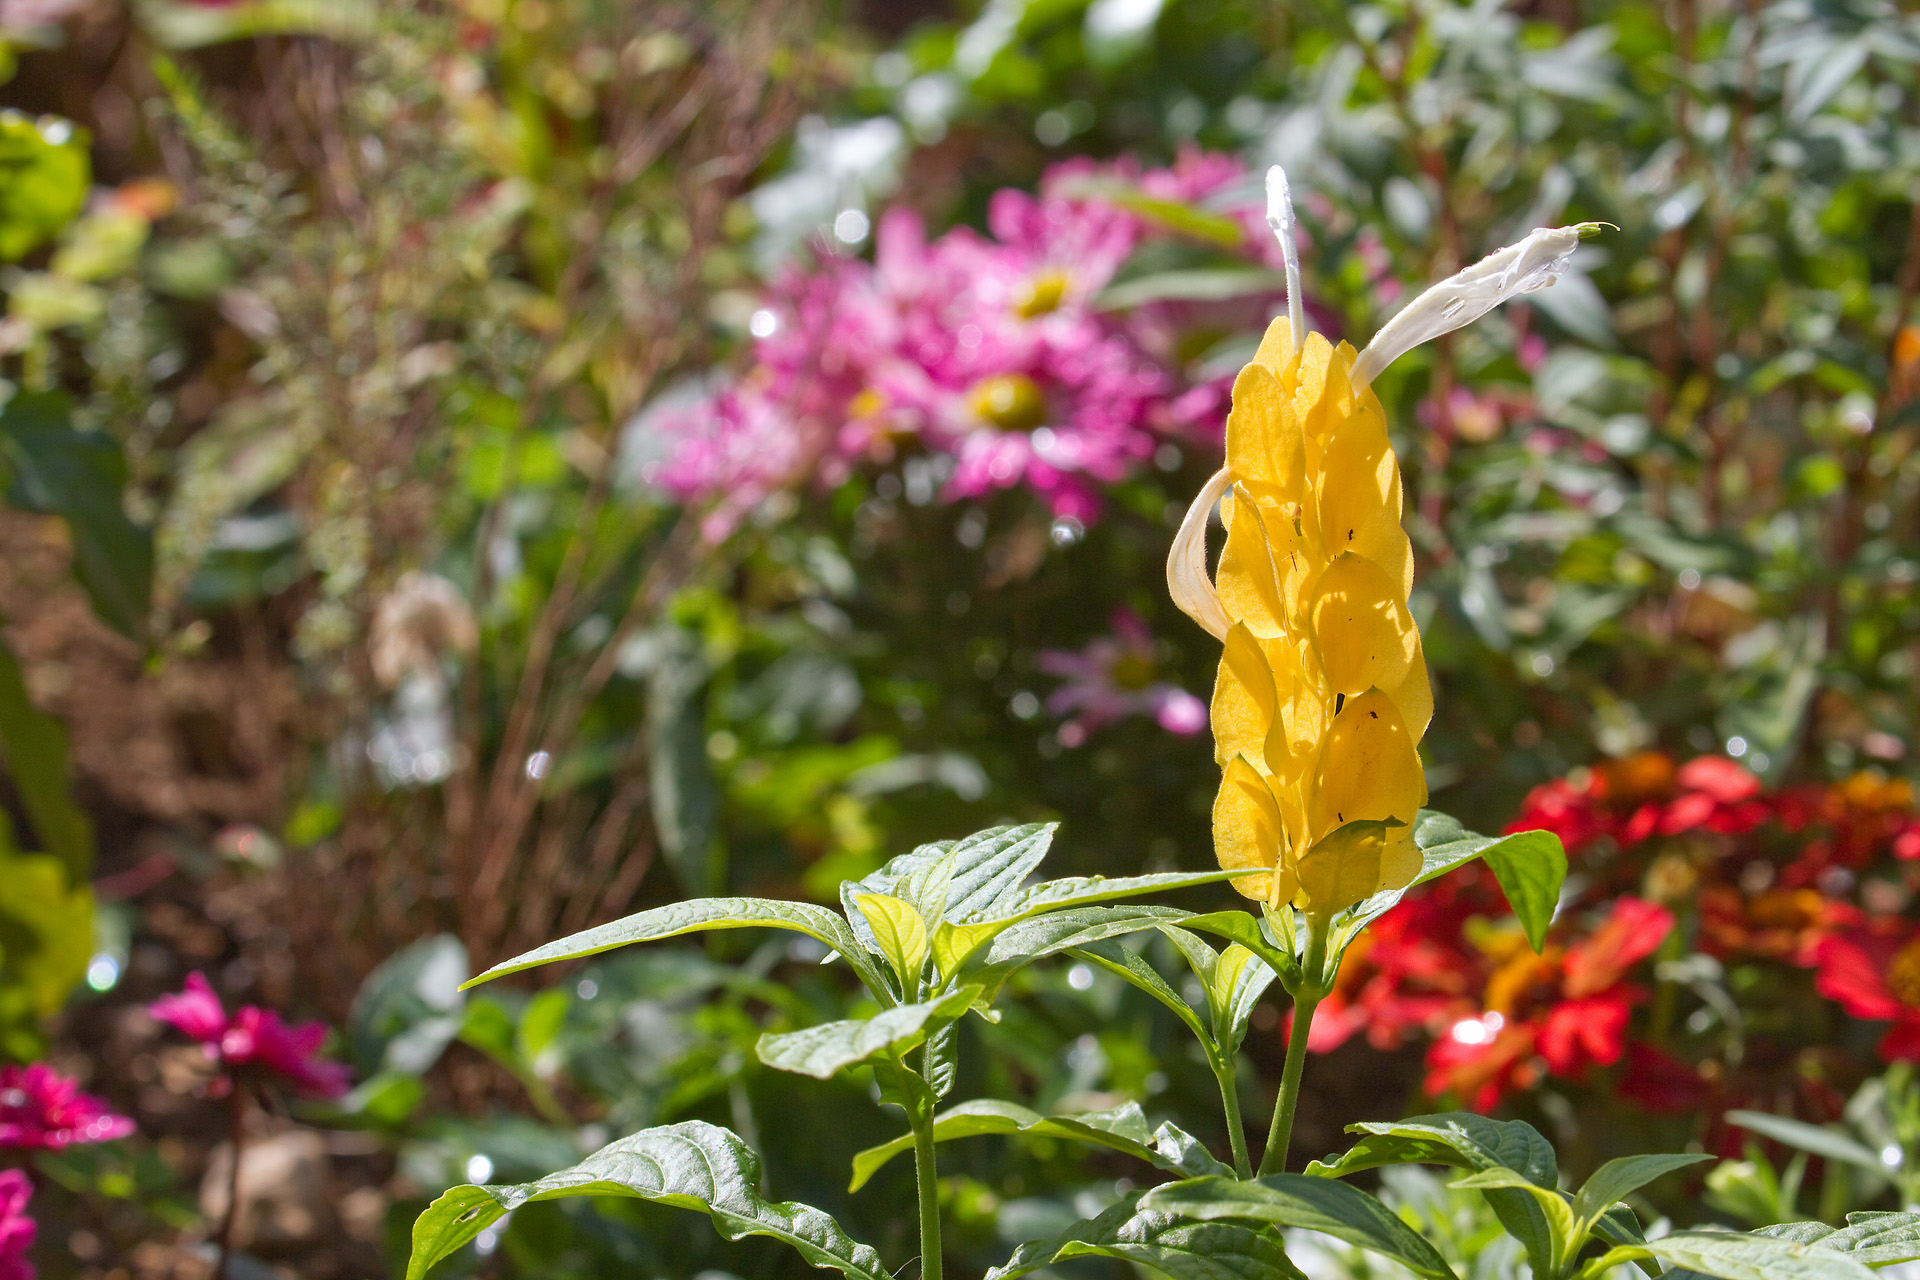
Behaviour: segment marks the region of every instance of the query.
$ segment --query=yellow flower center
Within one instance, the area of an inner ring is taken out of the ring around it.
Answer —
[[[1062,304],[1069,284],[1069,276],[1063,271],[1054,269],[1042,273],[1034,278],[1023,292],[1015,306],[1016,313],[1023,318],[1031,319],[1055,310]]]
[[[1047,407],[1044,395],[1033,379],[1021,374],[1001,374],[984,379],[975,385],[969,396],[970,407],[980,420],[1002,431],[1030,430],[1042,424],[1046,417]]]

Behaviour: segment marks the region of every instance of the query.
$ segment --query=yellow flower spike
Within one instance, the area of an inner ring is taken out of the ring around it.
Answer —
[[[1315,841],[1353,821],[1397,819],[1407,826],[1399,838],[1411,849],[1411,825],[1428,795],[1416,745],[1392,700],[1378,690],[1370,690],[1345,700],[1325,740],[1308,804],[1309,829]],[[1408,882],[1419,866],[1415,852]]]
[[[1264,758],[1269,734],[1278,716],[1277,686],[1265,648],[1244,623],[1237,623],[1228,631],[1210,710],[1216,746],[1216,761],[1223,766],[1237,757]]]
[[[1227,537],[1216,577],[1220,601],[1228,616],[1236,619],[1261,640],[1285,636],[1291,608],[1283,590],[1284,578],[1297,559],[1299,537],[1282,510],[1261,507],[1242,486],[1236,486],[1232,494]]]
[[[1168,582],[1173,601],[1224,644],[1211,710],[1222,783],[1212,816],[1217,855],[1223,868],[1274,868],[1272,876],[1236,881],[1239,892],[1323,918],[1382,890],[1409,885],[1421,867],[1411,828],[1427,793],[1417,745],[1431,719],[1433,698],[1420,635],[1407,603],[1413,575],[1412,549],[1404,529],[1402,480],[1372,379],[1410,346],[1469,323],[1500,302],[1549,285],[1564,269],[1583,228],[1541,229],[1431,288],[1381,329],[1363,353],[1306,331],[1288,186],[1277,168],[1268,174],[1268,221],[1280,238],[1287,268],[1289,316],[1271,322],[1252,361],[1236,377],[1226,428],[1226,462],[1194,499],[1168,554]],[[1217,501],[1227,533],[1216,576],[1207,574],[1206,528]]]
[[[1243,756],[1228,760],[1213,811],[1214,840],[1221,867],[1226,870],[1260,867],[1274,869],[1268,877],[1244,876],[1231,881],[1241,895],[1276,905],[1290,901],[1297,893],[1297,883],[1290,866],[1282,862],[1287,840],[1280,807],[1266,779]]]
[[[1417,853],[1409,872],[1402,851],[1412,849],[1402,824],[1395,821],[1361,821],[1347,824],[1319,841],[1299,862],[1296,872],[1300,896],[1310,903],[1313,914],[1324,916],[1362,901],[1383,890],[1404,887],[1419,870]]]
[[[1377,563],[1349,553],[1336,559],[1318,580],[1310,617],[1315,646],[1330,690],[1337,695],[1354,696],[1376,687],[1386,692],[1396,706],[1403,724],[1416,741],[1431,718],[1432,699],[1420,637],[1403,595]]]

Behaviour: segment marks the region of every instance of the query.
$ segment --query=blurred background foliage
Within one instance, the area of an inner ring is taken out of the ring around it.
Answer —
[[[661,0],[464,0],[443,4],[6,0],[0,196],[3,511],[0,515],[0,725],[11,827],[0,847],[0,1054],[61,1059],[139,1111],[144,1138],[42,1168],[62,1216],[43,1234],[87,1268],[187,1266],[210,1113],[127,1010],[204,966],[224,988],[333,1019],[362,1084],[331,1119],[329,1210],[343,1244],[258,1235],[250,1248],[316,1275],[377,1271],[420,1199],[477,1170],[533,1177],[628,1127],[712,1114],[771,1152],[770,1184],[833,1211],[893,1258],[909,1246],[842,1189],[840,1156],[876,1141],[834,1091],[767,1079],[750,1052],[759,1032],[828,1016],[850,997],[834,969],[816,970],[797,1009],[764,976],[820,957],[733,934],[686,953],[608,957],[543,993],[454,995],[467,968],[646,904],[719,891],[819,898],[913,844],[1005,820],[1064,819],[1055,875],[1205,865],[1214,772],[1207,743],[1138,713],[1089,728],[1049,709],[1058,655],[1110,638],[1124,609],[1147,630],[1114,682],[1208,693],[1215,648],[1167,606],[1159,570],[1176,519],[1218,461],[1218,429],[1159,428],[1085,520],[1018,486],[956,499],[937,449],[909,441],[786,475],[721,532],[707,519],[723,494],[673,495],[645,480],[666,408],[752,377],[768,292],[869,255],[887,210],[913,210],[932,234],[987,224],[992,198],[1081,155],[1159,169],[1196,150],[1235,158],[1234,176],[1203,199],[1130,205],[1154,228],[1117,272],[1100,314],[1173,320],[1156,358],[1179,385],[1205,387],[1245,359],[1276,297],[1260,246],[1225,219],[1268,163],[1285,164],[1300,206],[1313,322],[1358,344],[1418,289],[1540,225],[1607,221],[1557,287],[1401,360],[1378,381],[1405,470],[1420,616],[1440,709],[1425,745],[1435,805],[1495,831],[1539,783],[1649,751],[1735,757],[1769,789],[1909,774],[1920,642],[1920,199],[1920,21],[1890,2],[1266,3],[1172,0],[676,4]],[[1047,1108],[1139,1097],[1203,1129],[1210,1077],[1134,992],[1079,969],[1023,976],[1034,999],[990,1029],[1000,1093]],[[791,1264],[641,1207],[538,1208],[489,1245],[527,1275],[763,1273]],[[948,1204],[968,1264],[1099,1205],[1126,1170],[1036,1141],[1012,1153],[958,1147]],[[1330,1147],[1333,1116],[1396,1114],[1418,1097],[1419,1062],[1353,1041],[1301,1120],[1301,1150]],[[1272,1008],[1245,1050],[1272,1088],[1281,1045]],[[1443,1217],[1444,1193],[1409,1183],[1395,1194]]]

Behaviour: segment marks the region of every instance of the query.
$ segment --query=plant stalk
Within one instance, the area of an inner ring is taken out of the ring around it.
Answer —
[[[214,1280],[231,1280],[230,1265],[233,1232],[238,1218],[241,1162],[245,1135],[245,1087],[239,1080],[233,1080],[229,1096],[229,1119],[231,1158],[227,1181],[228,1202],[217,1234],[218,1258]]]
[[[943,1263],[934,1134],[930,1109],[918,1108],[910,1115],[914,1136],[915,1163],[918,1198],[922,1270],[920,1280],[942,1280]]]
[[[1289,1036],[1281,1086],[1272,1117],[1267,1142],[1258,1171],[1260,1177],[1284,1171],[1298,1102],[1312,1020],[1319,1003],[1331,987],[1332,975],[1321,973],[1326,964],[1326,930],[1324,921],[1308,920],[1310,932],[1301,986],[1295,994],[1294,1015]]]
[[[1253,1177],[1252,1167],[1238,1095],[1235,1065],[1232,1056],[1222,1055],[1213,1060],[1213,1068],[1219,1088],[1228,1130],[1236,1176],[1243,1181]]]

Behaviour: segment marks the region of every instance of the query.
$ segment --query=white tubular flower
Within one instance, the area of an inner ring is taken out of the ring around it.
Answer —
[[[1274,164],[1268,171],[1266,178],[1267,209],[1266,220],[1279,242],[1283,255],[1287,287],[1288,316],[1293,350],[1298,352],[1305,338],[1304,297],[1296,232],[1296,220],[1290,197],[1289,185],[1283,167]]]
[[[1570,227],[1536,229],[1521,242],[1499,250],[1421,294],[1376,333],[1375,337],[1354,363],[1350,376],[1355,389],[1364,387],[1397,358],[1414,347],[1468,325],[1501,303],[1551,285],[1566,269],[1577,242],[1597,232],[1602,223],[1585,223]]]
[[[1217,639],[1224,641],[1231,626],[1207,566],[1206,532],[1213,506],[1233,482],[1232,474],[1224,466],[1211,477],[1193,501],[1173,541],[1167,563],[1167,579],[1170,596],[1175,604]]]

